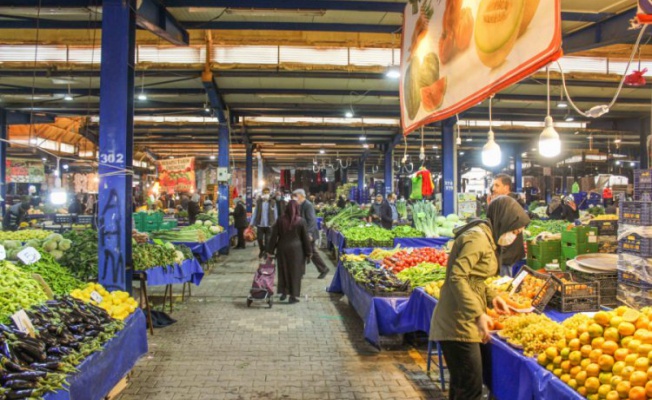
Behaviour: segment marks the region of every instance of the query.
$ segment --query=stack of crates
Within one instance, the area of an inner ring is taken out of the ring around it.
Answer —
[[[160,230],[161,226],[163,222],[163,214],[158,212],[153,213],[139,212],[133,214],[133,218],[136,229],[140,232],[150,232]]]
[[[170,230],[175,228],[178,226],[178,222],[176,219],[168,218],[167,218],[163,220],[163,221],[160,225],[159,230]]]
[[[562,266],[561,257],[561,240],[556,240],[538,241],[532,240],[527,243],[527,265],[534,270],[544,269],[548,263],[559,263],[562,270],[565,270],[565,262]]]
[[[619,233],[626,235],[619,241],[618,280],[618,300],[636,308],[652,306],[652,238],[630,231],[638,227],[652,226],[652,170],[635,170],[634,175],[634,201],[620,203],[619,228]]]
[[[593,253],[597,253],[599,248],[598,241],[598,228],[587,226],[575,226],[570,230],[562,231],[561,242],[562,257],[566,260],[570,260],[579,255]]]

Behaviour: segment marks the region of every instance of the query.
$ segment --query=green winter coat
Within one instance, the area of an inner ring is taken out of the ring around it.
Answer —
[[[476,319],[486,312],[487,305],[494,299],[495,293],[484,284],[485,279],[496,275],[499,267],[496,244],[493,238],[491,229],[487,223],[480,223],[463,232],[456,238],[450,255],[446,273],[446,279],[441,291],[440,299],[436,307],[431,321],[430,340],[439,341],[482,342],[476,323]]]

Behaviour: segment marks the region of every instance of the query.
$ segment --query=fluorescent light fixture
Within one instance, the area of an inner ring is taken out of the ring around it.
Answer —
[[[472,137],[468,137],[466,140],[466,142],[472,142],[473,140],[473,138]]]
[[[557,105],[558,108],[568,108],[568,103],[565,101],[562,100],[558,102]]]
[[[438,153],[436,156],[436,159],[439,159],[440,157],[440,156]]]
[[[365,135],[361,135],[359,138],[360,141],[366,141],[366,137]]]
[[[47,158],[45,157],[43,157],[42,160],[43,162],[47,162]]]
[[[50,193],[50,202],[54,205],[61,205],[66,204],[67,200],[67,194],[65,190],[60,187],[56,188],[54,188]],[[60,184],[60,179],[58,179],[59,181],[59,186]]]
[[[72,101],[73,99],[73,98],[70,93],[67,93],[64,97],[63,99],[66,101]]]
[[[401,71],[397,68],[393,67],[388,69],[385,75],[387,78],[394,79],[399,79],[401,75],[400,72]]]
[[[354,115],[352,111],[348,111],[345,113],[345,117],[348,118],[353,118]]]
[[[147,99],[147,95],[143,92],[142,92],[138,94],[137,99],[140,101],[146,101]]]
[[[464,151],[460,151],[459,154],[459,155],[463,156],[465,154]]]
[[[364,148],[368,149],[369,148],[369,144],[368,143],[364,143],[363,145],[363,149]]]
[[[302,143],[299,145],[303,146],[314,147],[334,147],[337,145],[334,143]]]
[[[324,149],[320,149],[319,152],[321,154],[325,154],[325,150]]]
[[[433,149],[437,149],[437,145],[435,143],[432,147]]]
[[[545,122],[539,121],[494,121],[491,123],[493,127],[514,127],[537,128],[545,128]],[[558,128],[579,129],[583,129],[587,127],[587,122],[554,122],[554,127]],[[490,123],[488,120],[465,120],[459,122],[465,123],[467,127],[489,127]]]
[[[208,158],[211,160],[215,160],[216,159],[215,155],[212,155]]]
[[[540,155],[550,158],[559,155],[561,151],[561,142],[558,134],[553,125],[553,121],[551,116],[547,116],[545,119],[546,125],[540,136],[539,141],[539,151]]]
[[[565,117],[565,121],[567,122],[571,122],[574,121],[574,117],[570,115],[569,115]]]
[[[69,168],[68,164],[65,164],[61,167],[65,170],[68,170]]]
[[[524,151],[521,155],[521,157],[526,157],[527,155],[526,151],[525,153]]]
[[[494,137],[494,132],[490,130],[488,133],[488,139],[487,143],[483,146],[482,153],[482,161],[485,166],[494,167],[500,164],[502,155],[499,145],[495,142]]]
[[[635,162],[631,161],[633,162],[630,162],[630,166],[633,167],[635,166]]]
[[[615,161],[615,165],[617,165],[617,166],[621,164],[621,162],[619,161]]]
[[[621,139],[618,138],[614,140],[614,143],[618,144],[621,143]]]
[[[263,99],[282,99],[284,98],[288,99],[295,98],[304,98],[307,96],[303,94],[281,93],[276,94],[272,93],[259,93],[261,94],[256,94],[256,97]]]
[[[287,9],[289,10],[281,9],[266,9],[244,8],[227,8],[225,13],[232,15],[246,16],[250,17],[289,16],[324,16],[327,10],[321,9]]]

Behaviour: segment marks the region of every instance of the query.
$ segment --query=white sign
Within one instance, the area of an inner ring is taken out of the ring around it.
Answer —
[[[517,275],[512,284],[513,285],[512,289],[510,293],[510,296],[514,294],[521,283],[526,277],[529,274],[525,271],[523,271]]]
[[[40,254],[35,248],[31,247],[26,247],[26,248],[17,254],[17,256],[21,262],[22,261],[25,265],[30,265],[34,263],[39,261],[41,259],[41,255]]]
[[[5,246],[0,245],[0,261],[6,259],[6,251],[4,247]]]
[[[93,291],[90,296],[92,300],[99,304],[101,304],[103,300],[103,298],[97,291]]]
[[[30,319],[24,310],[20,310],[11,316],[12,319],[20,331],[25,333],[32,337],[35,337],[35,330],[33,325]]]

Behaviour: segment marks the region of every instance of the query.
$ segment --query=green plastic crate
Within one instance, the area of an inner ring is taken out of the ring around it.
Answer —
[[[561,254],[561,240],[551,240],[549,241],[539,241],[541,242],[530,241],[528,244],[527,257],[542,262],[550,261],[558,258]]]
[[[598,229],[594,227],[584,226],[577,226],[568,231],[563,231],[561,240],[565,243],[581,244],[586,243],[597,243]]]
[[[599,243],[581,243],[577,244],[573,243],[565,242],[562,245],[562,256],[568,260],[573,259],[578,255],[594,253],[598,253],[599,247]]]

